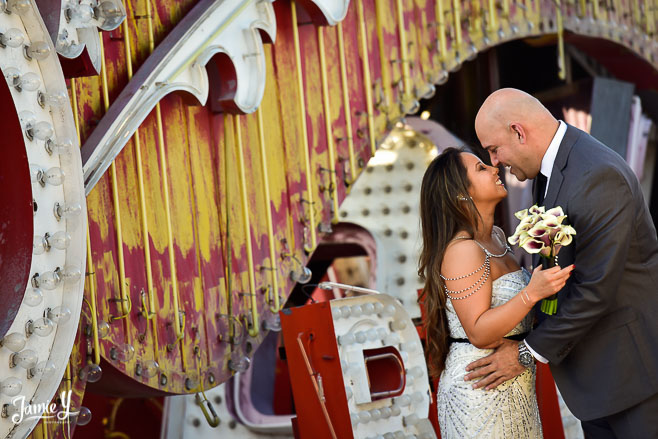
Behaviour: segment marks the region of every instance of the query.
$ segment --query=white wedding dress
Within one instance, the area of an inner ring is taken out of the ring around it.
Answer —
[[[446,360],[446,366],[440,377],[437,394],[438,415],[441,439],[481,438],[510,439],[543,438],[535,390],[535,376],[536,370],[534,365],[515,378],[500,385],[494,390],[472,389],[472,381],[464,381],[465,369],[468,364],[493,352],[491,349],[479,349],[469,343],[452,342]],[[530,275],[526,270],[520,270],[503,275],[492,283],[492,307],[500,306],[518,294],[529,283]],[[467,337],[449,298],[447,304],[447,314],[451,338],[466,339]],[[531,312],[507,335],[521,334],[530,331],[532,322]]]

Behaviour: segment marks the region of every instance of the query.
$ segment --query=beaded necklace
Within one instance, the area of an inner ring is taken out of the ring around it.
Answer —
[[[444,284],[445,293],[448,298],[452,300],[462,300],[467,298],[479,291],[489,277],[490,273],[490,257],[499,258],[503,257],[512,250],[506,242],[505,244],[505,248],[502,254],[493,254],[476,240],[473,241],[485,252],[485,260],[482,265],[471,273],[453,278],[447,278],[440,274],[440,277],[445,281],[455,281],[467,278],[474,275],[484,269],[484,271],[477,281],[472,285],[457,291],[451,290]],[[469,236],[459,236],[454,239],[471,239]],[[467,292],[469,290],[473,290],[467,294],[457,298],[457,295]]]

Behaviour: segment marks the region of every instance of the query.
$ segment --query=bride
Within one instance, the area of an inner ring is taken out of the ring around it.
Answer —
[[[440,377],[437,394],[438,414],[442,438],[542,438],[542,433],[535,392],[535,363],[522,340],[531,328],[533,315],[531,311],[536,302],[559,291],[565,284],[574,266],[546,269],[536,268],[532,274],[520,269],[511,255],[502,230],[493,225],[495,207],[508,194],[498,175],[498,168],[486,165],[474,155],[451,147],[433,160],[426,171],[422,182],[420,208],[423,241],[419,265],[419,274],[426,282],[421,300],[426,310],[427,351],[431,375]],[[525,373],[490,390],[476,389],[464,379],[467,364],[491,353],[504,337],[519,341],[519,362],[526,366]]]

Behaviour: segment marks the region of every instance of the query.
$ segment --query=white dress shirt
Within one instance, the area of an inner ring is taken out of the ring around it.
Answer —
[[[560,145],[566,132],[567,126],[561,119],[559,122],[559,126],[551,142],[542,159],[540,171],[547,179],[544,196],[545,197],[548,191],[553,167]],[[525,345],[534,357],[539,361],[543,363],[548,363],[548,360],[534,351],[530,345],[524,340]]]

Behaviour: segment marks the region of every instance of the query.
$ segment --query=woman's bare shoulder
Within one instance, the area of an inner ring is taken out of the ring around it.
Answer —
[[[470,273],[481,266],[485,260],[485,254],[480,246],[473,239],[460,239],[450,243],[446,250],[443,260],[441,274],[447,278],[455,278]]]

